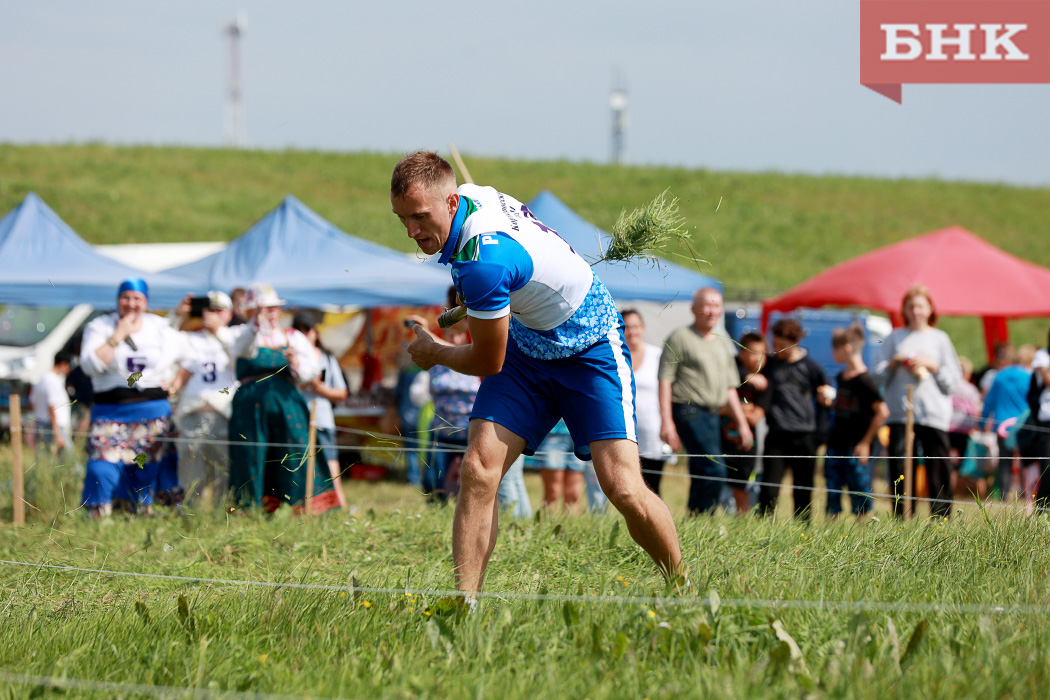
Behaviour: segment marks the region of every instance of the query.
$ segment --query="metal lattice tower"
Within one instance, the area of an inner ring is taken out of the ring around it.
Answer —
[[[611,157],[612,162],[623,165],[626,161],[626,153],[625,138],[628,125],[627,102],[627,90],[618,74],[610,93],[610,106],[612,114]]]
[[[238,149],[246,144],[245,113],[242,98],[241,65],[241,38],[247,27],[247,12],[241,9],[233,19],[223,27],[223,35],[227,38],[229,52],[228,57],[227,94],[225,109],[225,142],[229,145]]]

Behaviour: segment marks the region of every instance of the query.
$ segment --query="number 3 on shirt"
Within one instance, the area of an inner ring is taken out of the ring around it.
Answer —
[[[217,374],[216,370],[217,366],[215,362],[203,362],[204,373],[202,375],[203,382],[208,383],[214,383],[217,378]]]

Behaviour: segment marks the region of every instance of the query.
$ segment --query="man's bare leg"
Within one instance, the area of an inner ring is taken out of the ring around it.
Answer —
[[[651,557],[666,577],[671,578],[682,573],[682,557],[677,533],[671,514],[665,503],[646,486],[642,478],[637,446],[634,442],[624,439],[598,440],[590,444],[595,471],[602,489],[610,501],[624,517],[631,536]]]
[[[525,440],[501,425],[485,420],[475,419],[470,422],[468,447],[461,463],[460,488],[454,519],[453,534],[453,554],[457,588],[462,591],[477,592],[481,590],[487,565],[497,540],[498,524],[497,490],[503,475],[525,447]]]

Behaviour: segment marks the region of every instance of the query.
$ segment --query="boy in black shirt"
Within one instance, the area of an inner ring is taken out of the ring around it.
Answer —
[[[828,390],[825,373],[799,344],[805,333],[798,321],[792,318],[781,318],[772,327],[774,354],[763,372],[769,380],[769,396],[766,417],[769,431],[765,441],[764,475],[759,497],[759,513],[768,516],[775,511],[785,469],[792,469],[794,515],[802,519],[809,520],[815,462],[817,419],[815,399]]]
[[[871,473],[868,466],[872,443],[879,429],[890,413],[888,407],[881,398],[876,384],[868,372],[861,355],[865,339],[864,330],[858,323],[850,327],[835,329],[832,339],[834,361],[847,365],[837,376],[837,395],[826,394],[821,400],[825,405],[834,407],[835,417],[828,440],[824,471],[828,489],[827,514],[833,519],[842,511],[841,498],[843,486],[849,490],[853,514],[860,516],[872,510],[871,487]]]

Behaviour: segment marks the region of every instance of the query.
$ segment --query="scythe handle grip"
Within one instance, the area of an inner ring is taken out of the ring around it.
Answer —
[[[467,314],[467,309],[463,306],[457,306],[443,312],[438,318],[438,324],[440,328],[445,329],[449,328],[465,318]]]

